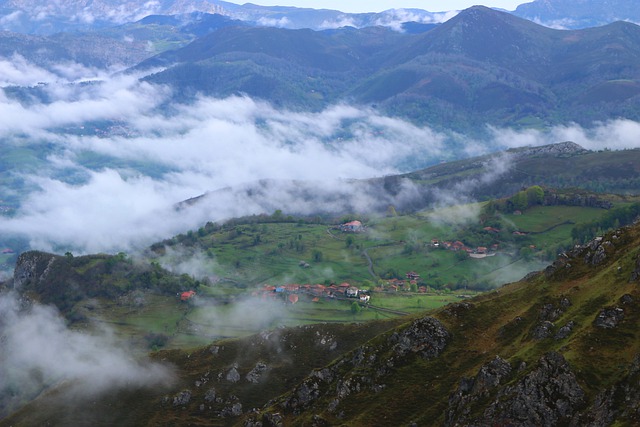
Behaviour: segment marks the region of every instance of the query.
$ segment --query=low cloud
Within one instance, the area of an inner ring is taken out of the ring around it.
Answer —
[[[640,123],[625,118],[599,123],[590,128],[586,128],[576,124],[559,125],[545,131],[532,129],[526,130],[518,130],[498,128],[490,128],[491,137],[498,147],[515,148],[529,146],[538,146],[567,141],[575,142],[586,149],[595,151],[606,149],[618,150],[640,148]]]
[[[52,82],[39,88],[47,100],[22,103],[0,92],[0,139],[6,152],[21,152],[25,146],[38,150],[38,166],[5,171],[25,186],[9,190],[22,195],[14,216],[0,218],[0,233],[25,236],[33,248],[74,253],[128,251],[201,226],[208,221],[219,221],[235,216],[273,212],[277,208],[289,213],[340,212],[346,209],[361,213],[374,206],[421,199],[420,190],[408,180],[393,180],[395,193],[385,199],[360,190],[353,181],[413,171],[461,155],[481,155],[498,149],[545,144],[571,140],[591,149],[636,147],[640,138],[640,124],[618,119],[587,130],[576,125],[559,126],[546,132],[491,128],[488,141],[472,140],[452,132],[440,132],[396,118],[386,117],[372,108],[337,104],[318,112],[294,112],[276,108],[267,103],[241,96],[219,99],[203,97],[190,104],[169,104],[171,89],[139,81],[139,76],[118,75],[110,78],[106,73],[67,65],[57,70],[44,70],[25,62],[13,67],[34,81],[43,73]],[[455,189],[435,195],[445,205],[471,202],[469,188],[481,183],[465,182]],[[188,209],[176,209],[176,203],[208,192],[207,200]],[[502,173],[507,161],[491,166],[491,173]]]
[[[54,82],[58,80],[58,76],[50,71],[40,67],[35,66],[20,55],[16,54],[9,58],[0,58],[0,87],[14,86],[32,86],[42,82]]]
[[[257,24],[262,26],[282,28],[287,28],[291,26],[291,21],[287,17],[275,18],[262,17],[257,20]]]
[[[335,29],[347,27],[359,27],[358,23],[356,22],[354,18],[347,15],[339,15],[337,19],[331,20],[325,20],[320,24],[319,29],[325,30],[326,29]]]
[[[22,309],[20,301],[14,294],[0,296],[0,366],[0,402],[7,407],[0,407],[0,414],[13,405],[12,399],[18,404],[22,403],[21,399],[31,398],[44,388],[65,383],[66,390],[75,398],[89,398],[113,389],[166,386],[173,382],[173,374],[170,368],[147,360],[134,357],[125,344],[117,341],[107,330],[92,333],[70,330],[54,308],[37,304]]]
[[[403,32],[402,25],[407,22],[416,22],[426,24],[437,24],[445,22],[457,15],[460,11],[452,11],[437,13],[425,13],[424,11],[420,11],[408,9],[392,9],[381,13],[379,18],[375,22],[376,25],[389,27],[397,31]]]
[[[43,87],[50,102],[34,102],[28,106],[6,97],[0,99],[0,111],[5,119],[0,127],[0,135],[6,148],[18,150],[23,145],[48,147],[48,154],[38,171],[26,173],[19,169],[8,172],[23,179],[32,191],[24,194],[15,216],[0,220],[1,232],[28,236],[32,247],[45,250],[68,248],[76,252],[119,251],[146,244],[201,225],[207,221],[282,209],[288,212],[310,212],[315,202],[279,192],[293,180],[315,181],[319,190],[329,194],[334,189],[349,192],[345,180],[369,178],[409,170],[407,165],[435,163],[446,155],[446,135],[396,119],[382,116],[370,109],[344,105],[336,105],[316,113],[279,110],[268,104],[243,97],[222,99],[202,98],[191,104],[160,108],[171,95],[169,88],[139,82],[135,75],[107,78],[84,84],[50,84]],[[215,190],[265,180],[285,183],[283,187],[272,186],[264,198],[266,205],[244,198],[231,197],[220,193],[212,203],[185,212],[174,209],[177,202]],[[365,210],[370,200],[355,194],[350,198],[353,205]],[[98,163],[86,160],[96,157]]]

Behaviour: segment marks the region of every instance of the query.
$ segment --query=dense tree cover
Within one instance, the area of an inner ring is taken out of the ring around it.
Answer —
[[[635,203],[630,205],[612,209],[607,212],[601,219],[593,221],[589,223],[576,225],[572,230],[571,234],[574,240],[583,243],[597,236],[602,234],[608,230],[614,229],[631,224],[640,216],[640,203]]]
[[[507,213],[511,213],[517,210],[522,211],[534,206],[543,204],[545,195],[545,192],[543,188],[537,185],[532,186],[520,191],[508,198],[491,201],[486,206],[485,211],[490,214],[497,211]]]

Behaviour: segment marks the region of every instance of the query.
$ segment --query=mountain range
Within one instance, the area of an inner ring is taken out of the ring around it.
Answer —
[[[218,0],[166,0],[146,3],[141,6],[139,2],[127,0],[112,1],[104,0],[95,1],[73,0],[50,2],[43,0],[26,1],[14,0],[3,0],[0,4],[0,28],[7,31],[33,34],[48,35],[64,31],[83,31],[109,27],[139,20],[150,15],[183,15],[196,12],[222,15],[256,25],[293,29],[308,28],[318,30],[349,26],[359,28],[382,25],[401,30],[404,23],[434,24],[444,22],[459,11],[439,11],[431,12],[419,9],[398,8],[376,13],[347,13],[336,10],[275,6],[271,7],[247,3],[242,5]],[[519,5],[512,14],[555,28],[574,29],[604,25],[619,20],[640,22],[639,12],[631,0],[609,0],[605,2],[593,0],[536,0]]]
[[[541,128],[574,122],[588,127],[598,122],[622,118],[637,120],[640,115],[637,107],[640,88],[640,26],[626,22],[617,22],[601,27],[570,31],[554,30],[504,12],[478,6],[466,10],[444,23],[415,34],[400,33],[385,27],[352,28],[318,31],[249,26],[218,15],[191,14],[186,21],[179,17],[148,17],[136,23],[89,33],[65,33],[47,37],[3,34],[13,52],[37,64],[54,67],[56,58],[72,60],[91,66],[129,65],[133,71],[150,73],[146,81],[172,86],[177,101],[189,102],[199,95],[223,97],[242,93],[289,109],[318,110],[340,102],[372,106],[382,112],[441,129],[455,129],[468,132],[482,130],[485,125]]]
[[[640,10],[631,2],[623,0],[609,0],[605,1],[589,0],[537,0],[519,5],[513,13],[517,16],[524,18],[556,28],[573,29],[601,26],[613,22],[622,20],[636,23],[640,22]]]
[[[147,77],[149,81],[174,86],[183,96],[197,93],[220,96],[243,93],[290,107],[318,108],[341,101],[373,105],[388,113],[444,128],[476,129],[488,123],[500,126],[547,126],[559,123],[575,122],[585,125],[620,117],[636,119],[640,76],[640,27],[633,24],[620,22],[597,28],[569,32],[550,29],[510,15],[483,7],[472,7],[429,32],[417,35],[403,35],[380,27],[360,30],[347,29],[324,32],[247,27],[239,28],[229,27],[202,37],[183,48],[162,53],[142,63],[138,68],[164,66],[165,70]]]

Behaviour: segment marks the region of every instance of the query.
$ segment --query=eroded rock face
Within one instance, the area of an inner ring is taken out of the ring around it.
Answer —
[[[339,413],[339,407],[352,395],[367,391],[379,392],[386,388],[385,381],[393,372],[396,366],[402,365],[401,358],[414,354],[427,359],[438,357],[445,348],[452,336],[437,318],[426,317],[414,321],[404,330],[393,333],[385,344],[377,346],[361,346],[331,366],[315,371],[300,384],[281,404],[281,408],[286,412],[297,414],[312,405],[321,398],[326,399],[329,403],[326,410]]]
[[[35,251],[30,251],[21,254],[18,258],[14,272],[13,280],[14,288],[19,289],[34,280],[38,282],[44,279],[49,271],[52,265],[58,257],[54,255]]]
[[[445,425],[449,426],[463,424],[466,419],[471,412],[473,405],[483,398],[489,396],[491,391],[501,384],[512,373],[512,366],[498,355],[493,360],[482,366],[474,378],[463,378],[460,382],[458,389],[449,397],[449,406],[445,420]]]
[[[485,410],[483,422],[489,425],[496,423],[500,425],[537,426],[554,426],[569,423],[574,416],[585,404],[585,395],[569,365],[562,355],[556,352],[550,352],[541,358],[537,367],[516,384],[505,388],[500,391],[495,401]]]
[[[394,352],[399,356],[403,356],[409,353],[414,353],[419,354],[424,358],[428,359],[436,357],[442,352],[451,338],[451,334],[445,328],[440,321],[431,317],[425,317],[415,321],[407,328],[401,332],[395,332],[390,338],[390,343],[394,344]]]

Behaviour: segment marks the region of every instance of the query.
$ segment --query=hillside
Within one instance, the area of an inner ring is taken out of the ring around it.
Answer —
[[[225,97],[243,94],[292,110],[318,111],[335,104],[343,103],[369,106],[381,112],[440,130],[447,129],[486,137],[486,124],[515,128],[541,128],[574,122],[586,127],[615,118],[640,119],[636,106],[640,91],[640,27],[630,22],[616,22],[600,27],[568,31],[548,28],[510,14],[475,5],[441,24],[405,23],[405,33],[384,25],[362,27],[344,26],[322,30],[275,28],[217,14],[194,12],[165,16],[152,14],[134,22],[76,33],[67,32],[44,36],[5,33],[5,56],[20,55],[30,62],[59,73],[58,61],[74,61],[89,66],[127,66],[132,71],[156,72],[144,80],[173,87],[173,101],[189,103],[199,96]]]
[[[211,33],[183,48],[161,54],[141,64],[141,68],[167,64],[169,69],[148,78],[152,82],[172,85],[188,97],[196,93],[224,96],[240,92],[293,108],[319,108],[337,102],[356,102],[375,106],[385,112],[439,128],[476,129],[488,123],[513,127],[541,127],[573,121],[586,126],[613,117],[639,118],[634,105],[639,94],[640,27],[630,23],[618,22],[602,27],[567,32],[544,27],[506,13],[477,6],[463,11],[452,19],[423,34],[402,34],[380,28],[353,29],[347,28],[332,31],[288,30],[273,28],[229,28]]]
[[[513,425],[634,425],[640,401],[637,381],[640,340],[636,326],[640,314],[638,284],[640,273],[640,224],[611,232],[563,255],[543,271],[469,301],[452,304],[434,312],[415,316],[402,325],[386,322],[348,326],[320,325],[261,333],[245,339],[216,342],[197,350],[156,352],[153,358],[175,364],[179,376],[175,385],[152,389],[111,390],[88,404],[80,397],[64,400],[64,388],[47,393],[0,423],[0,425],[35,425],[47,420],[52,425],[100,420],[121,425],[408,425],[490,425],[496,422]]]
[[[233,204],[252,203],[262,206],[264,211],[271,212],[288,205],[288,214],[299,215],[331,214],[336,215],[357,213],[384,214],[391,204],[398,212],[411,213],[437,206],[507,197],[526,187],[537,185],[560,189],[577,188],[600,193],[634,194],[639,182],[640,149],[589,151],[574,143],[566,142],[539,147],[526,147],[488,155],[443,163],[409,173],[362,180],[337,181],[328,180],[324,182],[263,180],[242,185],[208,192],[181,205],[185,209],[194,204],[203,205],[221,203]]]
[[[513,13],[517,16],[536,21],[548,26],[571,29],[601,26],[619,20],[634,22],[640,21],[640,13],[634,2],[627,0],[609,0],[605,2],[594,0],[583,0],[576,2],[569,0],[536,0],[519,5]]]

